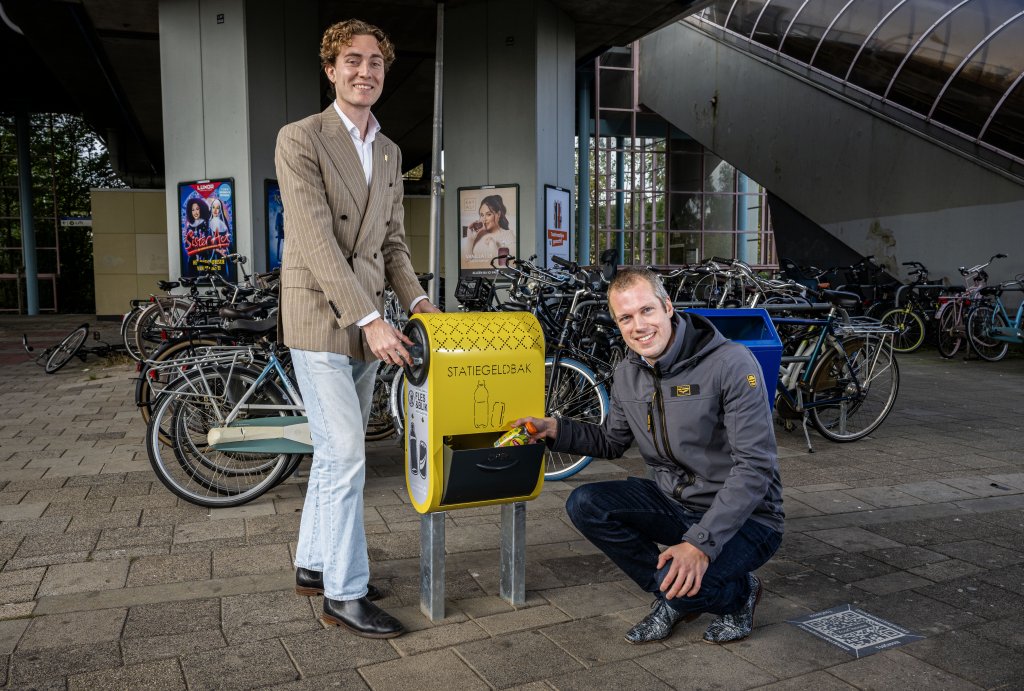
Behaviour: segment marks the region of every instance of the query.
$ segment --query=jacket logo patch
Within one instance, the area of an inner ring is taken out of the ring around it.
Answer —
[[[685,384],[672,387],[672,396],[675,397],[699,395],[699,385],[694,385]]]
[[[751,388],[756,388],[757,384],[757,377],[753,374],[748,374],[746,378],[748,383]]]

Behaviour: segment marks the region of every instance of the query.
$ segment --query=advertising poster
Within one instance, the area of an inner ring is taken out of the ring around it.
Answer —
[[[460,250],[460,277],[481,276],[493,277],[497,274],[491,260],[498,258],[494,265],[503,266],[503,257],[518,255],[519,228],[518,223],[518,205],[519,187],[517,183],[507,185],[458,188],[458,215]]]
[[[280,187],[277,180],[264,180],[264,192],[267,246],[267,270],[270,271],[281,266],[283,254],[284,230],[284,215]]]
[[[179,201],[179,217],[181,264],[181,276],[192,277],[216,272],[231,282],[235,280],[235,265],[224,258],[235,251],[235,222],[233,202],[233,178],[178,183]]]
[[[572,215],[570,190],[549,185],[545,185],[544,189],[545,205],[545,236],[544,267],[553,268],[552,258],[556,256],[567,260],[571,258],[570,220]]]

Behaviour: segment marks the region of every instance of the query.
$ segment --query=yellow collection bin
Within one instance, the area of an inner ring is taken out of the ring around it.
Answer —
[[[422,349],[422,363],[407,369],[406,426],[406,481],[412,504],[420,513],[529,500],[541,493],[544,474],[544,444],[494,448],[493,444],[515,419],[526,416],[542,417],[544,410],[544,337],[538,320],[530,313],[414,314],[404,332]]]

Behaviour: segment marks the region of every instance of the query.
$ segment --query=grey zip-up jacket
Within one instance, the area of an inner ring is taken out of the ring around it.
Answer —
[[[678,313],[673,316],[674,336],[667,350],[652,366],[632,351],[615,370],[608,417],[601,426],[560,418],[557,437],[550,445],[553,450],[577,452],[608,459],[618,458],[635,442],[644,461],[654,469],[658,488],[688,509],[705,514],[680,539],[695,545],[713,560],[749,517],[782,533],[784,518],[776,442],[767,396],[775,381],[764,383],[759,362],[745,346],[728,340],[705,318],[696,314]]]

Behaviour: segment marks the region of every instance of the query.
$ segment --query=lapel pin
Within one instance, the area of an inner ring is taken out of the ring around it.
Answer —
[[[385,162],[389,161],[388,160],[388,154],[386,153],[385,152],[384,157]]]

